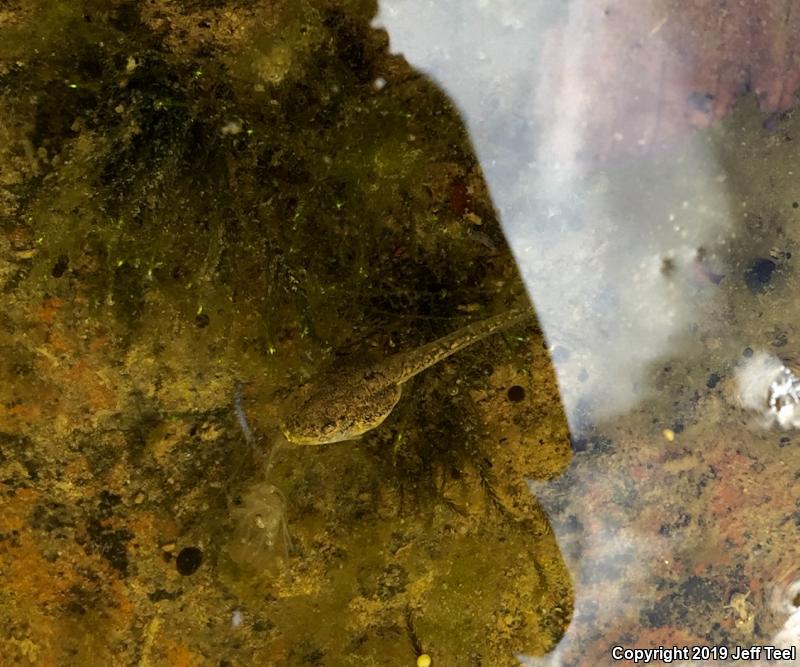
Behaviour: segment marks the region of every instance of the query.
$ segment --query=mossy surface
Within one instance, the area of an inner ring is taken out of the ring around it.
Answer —
[[[376,358],[421,344],[521,301],[523,290],[461,121],[445,94],[389,51],[384,33],[370,29],[371,2],[81,2],[20,4],[0,13],[0,393],[0,438],[2,654],[21,664],[147,664],[409,665],[423,649],[440,665],[513,665],[515,652],[543,653],[555,644],[571,615],[570,584],[552,535],[527,489],[524,478],[556,476],[569,461],[569,439],[540,333],[533,327],[517,327],[460,353],[410,382],[389,421],[357,442],[317,448],[277,449],[266,467],[282,406],[295,388],[340,356],[369,354]],[[235,561],[230,556],[233,508],[259,488],[285,504],[286,536]],[[257,448],[247,445],[233,408],[238,383]],[[523,402],[507,398],[511,385],[525,387]]]

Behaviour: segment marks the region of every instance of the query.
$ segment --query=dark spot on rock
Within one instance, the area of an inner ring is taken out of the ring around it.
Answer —
[[[195,318],[195,323],[198,328],[204,328],[208,326],[210,322],[210,317],[205,313],[199,313]]]
[[[87,533],[94,547],[109,564],[123,574],[127,575],[129,563],[126,543],[133,539],[133,533],[124,529],[114,529],[106,525],[105,520],[94,518],[87,523]]]
[[[712,93],[708,92],[695,91],[690,93],[687,100],[689,105],[695,109],[704,113],[710,113],[712,110],[712,103],[715,97]]]
[[[75,601],[70,601],[66,604],[65,608],[68,613],[73,615],[80,616],[85,615],[86,611],[85,607],[79,603]]]
[[[670,523],[666,523],[662,524],[659,530],[660,534],[665,535],[670,535],[673,531],[685,528],[691,521],[691,516],[684,512],[680,512],[676,520]]]
[[[762,123],[762,128],[771,133],[779,129],[781,123],[785,118],[787,114],[780,112],[770,113]]]
[[[746,347],[743,351],[743,353],[742,353],[744,357],[748,358],[752,357],[753,353],[753,352],[752,348],[748,347]]]
[[[123,501],[120,495],[110,492],[107,489],[100,492],[97,508],[98,508],[98,512],[101,518],[110,518],[115,508]]]
[[[159,588],[148,594],[148,599],[152,602],[157,602],[165,600],[175,600],[181,595],[180,591],[171,592],[166,590],[167,589]]]
[[[571,443],[573,452],[580,452],[589,451],[595,453],[609,453],[614,451],[614,445],[612,440],[604,436],[598,435],[593,435],[588,437],[584,436],[572,439]]]
[[[67,507],[61,503],[51,501],[36,505],[30,517],[31,525],[37,529],[52,532],[65,527],[73,526],[74,522]]]
[[[754,293],[759,293],[764,291],[767,285],[771,280],[776,267],[775,262],[769,259],[763,258],[757,258],[751,265],[745,273],[745,282],[748,288]]]
[[[559,363],[565,361],[569,358],[570,354],[568,350],[561,346],[556,346],[553,350],[551,354],[551,358],[554,363]]]
[[[590,438],[591,447],[594,451],[607,454],[613,452],[615,448],[612,440],[605,436],[597,435]]]
[[[408,576],[405,570],[400,565],[392,564],[385,568],[377,583],[377,596],[383,600],[388,600],[405,591],[408,583]]]
[[[176,559],[176,567],[179,573],[185,576],[193,574],[201,566],[203,559],[203,555],[201,550],[197,547],[186,547],[180,551]]]
[[[784,347],[788,342],[788,334],[785,332],[777,331],[771,343],[772,347]]]
[[[471,201],[466,181],[462,177],[457,177],[451,182],[450,189],[450,204],[452,212],[458,216],[462,216],[471,209]]]
[[[800,203],[799,203],[796,201],[795,200],[792,204],[792,207],[796,209],[799,207],[800,207]]]
[[[67,255],[61,254],[57,259],[52,269],[51,274],[54,278],[59,278],[63,276],[67,269],[69,264],[69,259]]]
[[[574,514],[570,514],[564,522],[562,526],[562,532],[566,534],[575,533],[583,529],[583,525],[578,518]]]
[[[309,667],[319,667],[324,664],[325,657],[325,653],[320,647],[308,640],[303,640],[291,647],[287,664],[307,665]]]
[[[520,402],[524,400],[525,396],[525,390],[522,386],[518,385],[514,385],[508,389],[507,394],[509,400],[513,402]]]
[[[681,584],[680,589],[681,597],[689,609],[707,608],[710,611],[724,605],[724,600],[722,595],[720,583],[712,579],[695,576],[691,576]]]
[[[709,374],[706,385],[710,390],[716,387],[720,380],[720,376],[716,373]]]
[[[584,437],[573,437],[571,440],[572,451],[577,453],[582,452],[587,450],[588,444],[588,439]]]
[[[679,588],[664,596],[651,607],[642,611],[640,615],[640,622],[646,627],[660,627],[673,626],[686,621],[687,617],[699,610],[706,614],[710,614],[720,606],[725,604],[722,586],[714,580],[693,576],[682,583]]]
[[[577,376],[578,381],[582,383],[586,382],[588,380],[589,376],[588,371],[584,368],[582,368],[579,372]]]
[[[275,627],[273,622],[267,619],[263,620],[256,620],[252,625],[252,630],[256,632],[269,632]]]

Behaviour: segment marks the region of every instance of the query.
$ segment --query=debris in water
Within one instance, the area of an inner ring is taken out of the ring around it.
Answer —
[[[743,406],[760,414],[766,427],[777,425],[784,429],[796,428],[800,427],[800,378],[777,357],[763,352],[754,353],[740,368],[737,374],[738,395]]]

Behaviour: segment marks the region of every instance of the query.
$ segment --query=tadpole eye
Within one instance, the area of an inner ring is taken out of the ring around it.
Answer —
[[[323,432],[328,433],[335,429],[336,424],[332,421],[329,421],[324,424],[322,428]]]

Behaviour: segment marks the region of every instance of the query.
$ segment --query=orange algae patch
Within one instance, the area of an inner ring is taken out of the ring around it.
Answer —
[[[129,587],[121,579],[112,579],[109,586],[112,600],[112,606],[117,609],[120,623],[115,624],[127,630],[128,621],[132,619],[131,614],[135,611],[128,594]]]
[[[0,532],[18,531],[14,540],[4,540],[0,545],[0,559],[7,591],[19,598],[26,598],[40,605],[52,604],[61,600],[64,592],[77,582],[77,578],[70,564],[60,559],[54,564],[45,560],[35,540],[35,534],[26,527],[26,518],[30,513],[39,494],[32,489],[21,489],[13,496],[6,499],[4,511],[0,517]]]
[[[51,327],[54,322],[59,312],[63,307],[63,301],[56,297],[49,297],[44,299],[38,311],[37,316],[40,321]]]
[[[161,643],[161,651],[164,655],[166,659],[165,663],[175,667],[198,667],[205,664],[204,658],[191,650],[185,645],[170,639],[165,638]]]
[[[37,403],[32,403],[21,403],[7,407],[0,405],[0,430],[15,433],[19,432],[21,426],[33,423],[41,418],[42,412],[41,405]]]
[[[15,530],[22,531],[25,524],[25,517],[30,513],[34,502],[39,498],[39,493],[35,489],[29,488],[23,488],[17,490],[15,494],[10,497],[4,493],[5,498],[3,511],[0,514],[0,533],[9,533]]]
[[[179,534],[178,526],[171,520],[167,520],[149,512],[141,512],[134,515],[125,526],[134,534],[135,546],[145,551],[153,551],[158,548],[158,544],[176,540]]]
[[[89,351],[93,353],[100,352],[108,345],[110,338],[108,334],[98,334],[93,338],[89,344]]]
[[[59,333],[55,332],[51,332],[47,337],[47,346],[50,352],[57,353],[65,353],[70,351],[75,346],[66,337]]]

